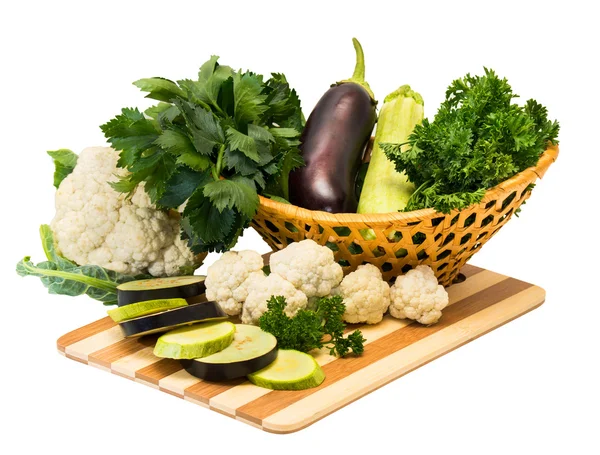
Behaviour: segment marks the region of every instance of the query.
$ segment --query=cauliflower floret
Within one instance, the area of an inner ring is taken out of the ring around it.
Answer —
[[[284,311],[290,317],[295,316],[299,309],[306,308],[308,300],[306,295],[301,291],[295,288],[293,284],[286,280],[278,274],[272,272],[269,276],[259,281],[257,286],[251,287],[243,307],[241,319],[244,324],[257,324],[261,315],[267,311],[267,301],[273,296],[283,296],[286,300],[287,304]]]
[[[391,315],[397,318],[404,319],[406,318],[414,320],[424,325],[428,325],[436,323],[442,315],[442,310],[448,305],[449,301],[448,294],[442,285],[439,285],[433,271],[429,266],[419,265],[415,269],[408,271],[404,276],[398,276],[395,283],[391,288],[391,303],[389,309]]]
[[[80,152],[75,168],[60,184],[55,197],[56,214],[51,224],[58,250],[63,256],[81,265],[93,264],[124,274],[134,275],[148,273],[154,276],[171,276],[180,274],[180,268],[198,267],[199,261],[180,238],[179,219],[155,208],[152,204],[142,185],[138,186],[130,198],[125,194],[116,191],[108,184],[127,174],[125,170],[116,167],[120,152],[108,147],[89,147]]]
[[[207,275],[205,280],[206,290],[206,296],[208,300],[216,301],[227,314],[232,316],[240,314],[242,310],[242,305],[248,295],[248,287],[244,284],[247,279],[252,280],[248,284],[261,279],[264,275],[262,268],[264,264],[262,257],[259,253],[250,250],[238,251],[230,251],[225,253],[207,269]]]
[[[357,270],[347,275],[342,281],[339,287],[333,290],[333,294],[341,295],[346,306],[346,310],[343,316],[344,321],[351,323],[360,323],[375,324],[381,321],[390,304],[390,287],[388,283],[384,281],[380,270],[375,266],[371,264],[358,266]]]
[[[329,295],[332,288],[338,286],[343,277],[342,267],[335,262],[333,252],[325,246],[321,246],[312,240],[308,239],[292,243],[282,250],[272,254],[270,258],[271,271],[280,275],[300,290],[309,298],[316,296],[321,297]]]
[[[267,276],[262,269],[260,271],[252,272],[248,275],[248,277],[238,288],[233,290],[233,298],[238,301],[243,303],[247,298],[250,291],[251,290],[262,285],[262,283]]]

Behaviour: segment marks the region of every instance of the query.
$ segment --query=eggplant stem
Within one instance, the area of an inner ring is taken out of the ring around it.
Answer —
[[[378,104],[374,97],[374,94],[369,85],[365,79],[365,66],[364,53],[361,45],[357,39],[353,37],[353,43],[356,54],[356,62],[354,71],[353,76],[349,79],[343,80],[338,82],[337,84],[350,83],[354,83],[359,85],[367,91],[371,98],[374,104]]]
[[[365,83],[365,68],[364,53],[362,47],[360,43],[356,38],[352,38],[353,44],[356,54],[356,63],[353,75],[350,80],[359,83]]]

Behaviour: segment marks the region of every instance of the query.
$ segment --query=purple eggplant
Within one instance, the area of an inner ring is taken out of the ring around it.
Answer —
[[[306,165],[290,173],[290,203],[312,210],[320,210],[333,213],[356,212],[357,204],[355,185],[363,154],[377,119],[376,110],[376,102],[369,86],[364,80],[365,70],[363,50],[359,42],[353,39],[357,59],[354,73],[352,78],[335,83],[321,98],[311,113],[302,134],[300,147]]]

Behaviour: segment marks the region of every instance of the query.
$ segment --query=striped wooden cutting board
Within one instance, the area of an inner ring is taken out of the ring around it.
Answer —
[[[59,352],[69,358],[113,373],[198,404],[269,432],[286,433],[297,431],[393,380],[541,305],[545,297],[545,291],[539,287],[467,264],[461,271],[468,279],[449,288],[450,302],[438,324],[428,327],[386,316],[378,325],[360,327],[367,342],[363,356],[343,359],[334,358],[325,352],[317,353],[316,358],[326,374],[326,379],[319,387],[303,391],[272,391],[258,387],[242,379],[223,383],[212,383],[200,380],[190,375],[174,360],[156,358],[152,352],[157,336],[151,336],[140,339],[124,339],[118,326],[107,317],[62,336],[57,343]]]

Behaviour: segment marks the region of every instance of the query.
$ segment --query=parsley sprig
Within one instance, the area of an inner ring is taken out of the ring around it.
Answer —
[[[491,70],[485,68],[484,76],[467,76],[452,82],[446,93],[446,98],[440,107],[433,121],[425,120],[415,127],[408,141],[409,147],[404,153],[401,149],[402,144],[381,144],[388,158],[393,162],[399,172],[404,171],[417,188],[407,204],[406,211],[432,207],[443,213],[448,213],[453,209],[461,209],[481,201],[486,190],[519,172],[536,164],[549,143],[557,143],[559,127],[558,122],[548,120],[547,109],[534,100],[528,100],[523,107],[512,102],[516,97],[506,79],[501,79]]]
[[[287,303],[283,296],[272,296],[267,303],[268,310],[259,318],[259,325],[261,329],[273,334],[278,339],[278,347],[282,349],[294,349],[304,352],[325,347],[330,350],[330,354],[342,357],[351,352],[360,356],[364,351],[364,344],[365,340],[360,330],[356,330],[344,338],[345,325],[342,318],[345,311],[345,304],[340,296],[324,297],[319,300],[315,310],[301,309],[291,318],[285,314],[284,309]]]
[[[256,212],[259,202],[258,193],[288,199],[288,172],[304,164],[298,148],[300,134],[305,123],[298,96],[290,87],[284,75],[275,73],[267,80],[255,73],[238,71],[218,63],[218,57],[214,56],[201,66],[197,80],[186,79],[175,82],[159,77],[137,80],[134,84],[160,103],[142,112],[135,108],[123,108],[121,113],[101,127],[109,143],[116,149],[121,151],[118,165],[128,170],[128,175],[114,183],[112,187],[121,192],[130,193],[142,183],[154,204],[163,209],[177,209],[185,202],[182,218],[182,233],[193,252],[226,251],[233,246]]]

